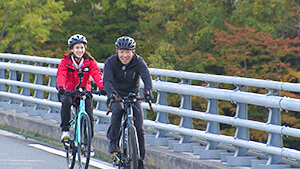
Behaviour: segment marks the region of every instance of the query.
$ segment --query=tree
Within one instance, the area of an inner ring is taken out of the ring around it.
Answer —
[[[295,15],[293,17],[290,13],[293,8],[298,6],[298,10],[300,5],[299,1],[293,0],[271,0],[267,1],[263,0],[239,0],[234,3],[234,9],[230,18],[228,21],[232,24],[236,26],[243,27],[250,27],[262,32],[267,32],[278,38],[283,36],[293,38],[296,36],[298,36],[299,16]],[[299,15],[299,9],[298,12]]]
[[[61,58],[63,53],[67,51],[67,39],[74,34],[79,33],[87,37],[88,41],[88,50],[98,62],[105,62],[107,58],[115,53],[115,48],[114,44],[118,37],[125,35],[132,36],[137,27],[138,23],[137,19],[138,14],[138,10],[133,2],[128,0],[75,0],[77,1],[69,0],[63,0],[66,6],[65,9],[73,13],[68,20],[64,21],[61,27],[63,31],[55,30],[51,33],[56,35],[42,47],[48,52],[43,53],[48,56]],[[134,37],[138,43],[137,47],[139,51],[140,43],[138,37]]]
[[[299,60],[300,42],[299,38],[297,37],[293,39],[285,38],[272,38],[272,34],[256,31],[255,29],[247,28],[238,28],[233,26],[226,22],[225,25],[229,28],[225,31],[214,31],[215,39],[211,41],[215,45],[215,51],[219,56],[219,63],[223,64],[227,75],[235,75],[247,77],[260,78],[284,81],[298,81],[297,73],[296,72],[300,70],[294,59]]]
[[[6,52],[28,54],[34,54],[34,51],[39,49],[41,44],[43,44],[46,40],[50,39],[51,30],[56,29],[61,25],[64,20],[67,19],[70,14],[70,12],[63,11],[63,2],[56,2],[52,0],[45,0],[41,1],[37,0],[25,0],[21,3],[17,0],[2,0],[0,3],[0,17],[1,21],[0,26],[0,52]]]
[[[180,62],[185,60],[184,57],[191,58],[195,51],[202,51],[199,53],[212,49],[209,40],[213,38],[212,30],[219,26],[223,26],[224,12],[220,6],[216,5],[212,2],[204,1],[206,2],[201,2],[194,0],[177,0],[179,1],[167,0],[163,1],[157,0],[135,0],[134,2],[139,5],[141,10],[140,12],[139,26],[135,33],[141,39],[143,43],[142,49],[147,57],[145,61],[149,61],[151,67],[155,67],[191,71],[195,71],[192,69],[184,69],[192,65],[183,66]],[[195,67],[193,62],[193,67]]]

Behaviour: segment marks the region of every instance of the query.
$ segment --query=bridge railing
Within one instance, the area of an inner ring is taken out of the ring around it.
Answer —
[[[145,118],[144,122],[145,126],[154,130],[155,135],[147,135],[147,142],[151,145],[158,145],[167,146],[177,152],[192,152],[201,159],[218,159],[230,166],[251,166],[252,168],[279,167],[298,166],[298,160],[300,160],[300,151],[290,148],[283,147],[283,142],[282,135],[300,138],[300,130],[296,128],[281,125],[281,110],[287,110],[300,112],[300,99],[286,97],[280,95],[280,91],[300,92],[300,84],[236,77],[205,74],[180,71],[167,70],[150,68],[150,73],[158,78],[153,80],[153,84],[154,88],[157,92],[157,101],[152,107],[158,112],[154,121]],[[59,122],[60,118],[59,113],[61,105],[56,88],[56,77],[57,67],[61,60],[59,59],[1,53],[0,56],[0,99],[2,107],[22,107],[22,112],[26,111],[30,114],[42,116],[44,118],[53,118]],[[97,103],[94,113],[98,118],[94,129],[105,130],[110,116],[105,116],[106,108],[106,96],[93,96]],[[268,118],[266,122],[261,122],[248,119],[248,114],[254,112],[248,112],[248,105],[260,106],[268,109]],[[234,104],[236,111],[233,117],[220,114],[218,109],[221,101],[227,101]],[[259,130],[268,133],[267,141],[263,143],[250,140],[249,129]],[[207,99],[207,106],[205,112],[197,111],[192,108],[192,97]],[[181,104],[177,107],[168,105],[167,99],[168,94],[175,94],[181,96]],[[232,125],[235,131],[231,136],[220,134],[220,124]],[[193,125],[193,120],[203,120],[207,122],[206,130],[195,129]],[[169,124],[169,114],[178,115],[181,119],[179,125]],[[264,94],[249,92],[247,87],[255,87],[264,89],[268,92]],[[232,90],[219,88],[218,84],[231,84],[235,88]],[[206,83],[206,86],[193,85],[192,81]],[[179,79],[180,82],[176,82],[168,81],[169,78]],[[145,110],[149,108],[144,102],[142,105]],[[103,69],[104,63],[98,63],[99,67]]]

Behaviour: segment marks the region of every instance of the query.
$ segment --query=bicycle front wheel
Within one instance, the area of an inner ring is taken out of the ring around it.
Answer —
[[[76,150],[75,148],[74,143],[75,142],[71,141],[68,143],[64,143],[65,145],[64,144],[66,151],[66,159],[67,165],[69,169],[73,169],[75,164],[76,158]]]
[[[90,158],[91,144],[91,123],[89,118],[87,114],[85,114],[81,117],[80,130],[80,143],[78,146],[78,156],[79,168],[82,169],[87,169],[89,165]]]
[[[128,146],[129,158],[131,162],[130,169],[138,169],[139,152],[139,146],[138,142],[136,129],[135,126],[131,126],[129,130],[128,139],[128,144],[129,142]]]

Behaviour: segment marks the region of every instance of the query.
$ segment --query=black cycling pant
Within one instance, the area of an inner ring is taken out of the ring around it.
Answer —
[[[61,99],[62,103],[61,110],[61,119],[62,121],[60,126],[62,129],[62,131],[69,131],[70,112],[71,107],[74,97],[67,94],[63,94]],[[92,137],[94,136],[94,132],[93,125],[94,127],[93,109],[93,102],[92,95],[87,95],[85,102],[85,110],[89,116],[91,123]],[[79,106],[79,98],[76,98],[76,102]]]
[[[118,142],[121,124],[123,109],[124,109],[123,104],[124,103],[118,102],[114,102],[112,105],[112,111],[111,122],[107,132],[107,137],[110,141],[114,142]],[[141,106],[141,102],[137,102],[133,105],[134,119],[134,124],[136,128],[137,132],[138,139],[140,152],[140,158],[144,160],[145,154],[145,132],[143,124],[143,110]]]

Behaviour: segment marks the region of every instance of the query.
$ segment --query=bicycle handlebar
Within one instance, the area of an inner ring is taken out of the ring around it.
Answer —
[[[113,101],[113,100],[109,102],[108,107],[108,111],[107,109],[106,115],[107,115],[112,111],[111,108],[113,102],[124,102],[122,103],[127,102],[125,101],[129,98],[117,98],[117,99]],[[154,113],[155,112],[153,108],[152,109],[152,104],[151,100],[147,100],[149,101],[145,101],[149,103],[149,107],[151,111],[152,112]],[[146,100],[145,97],[136,97],[132,98],[137,100],[133,102],[135,102],[141,100]]]
[[[73,91],[74,90],[68,91],[65,92],[72,95],[80,95],[80,96],[88,94],[88,93],[100,95],[106,95],[106,91],[105,90],[93,91],[88,91],[84,89],[81,88],[77,89]]]

